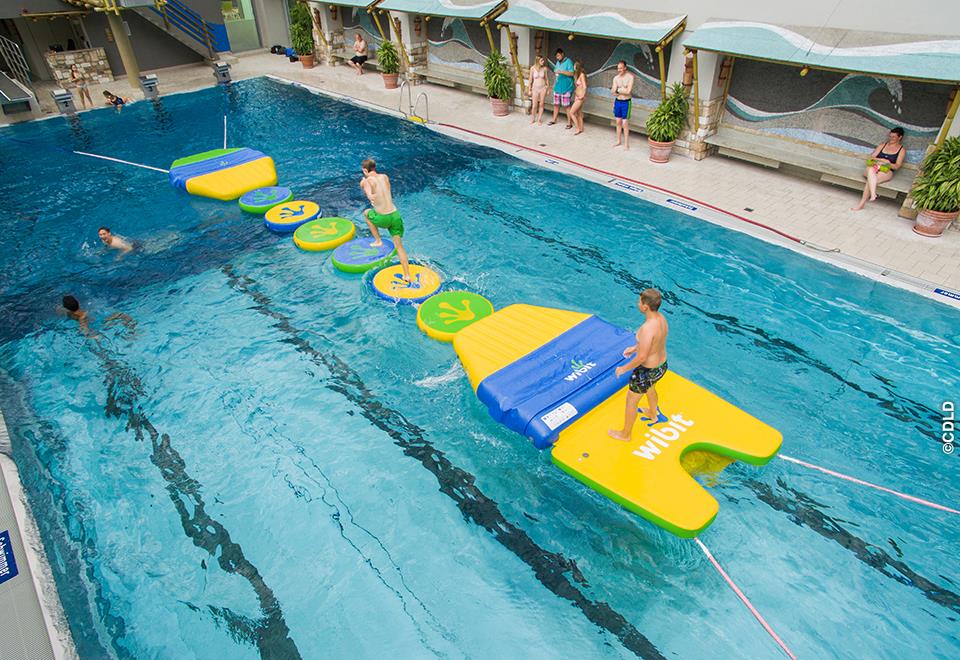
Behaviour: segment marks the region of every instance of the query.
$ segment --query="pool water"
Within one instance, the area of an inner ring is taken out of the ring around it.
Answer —
[[[220,146],[223,114],[227,114],[231,145],[258,148],[275,158],[281,183],[335,215],[361,220],[360,160],[373,155],[391,178],[411,254],[438,269],[450,284],[482,293],[498,307],[521,302],[593,312],[627,327],[640,323],[634,300],[647,285],[661,288],[671,326],[670,367],[782,431],[786,454],[948,505],[960,502],[956,458],[941,451],[940,405],[958,396],[960,311],[609,189],[267,78],[146,102],[0,130],[0,190],[4,201],[0,293],[0,406],[81,657],[634,657],[778,657],[779,651],[691,541],[661,531],[563,474],[526,441],[495,424],[476,400],[450,346],[430,340],[416,328],[414,307],[389,305],[370,293],[363,278],[337,272],[323,254],[302,252],[232,204],[194,198],[173,190],[162,174],[68,154],[74,148],[165,168],[176,158]],[[762,469],[735,463],[712,481],[721,513],[701,538],[798,657],[957,657],[960,574],[954,555],[960,539],[956,518],[776,459]],[[89,310],[97,339],[88,339],[55,310],[63,293],[74,293]],[[95,232],[102,223],[138,243],[138,251],[120,260],[101,249]]]

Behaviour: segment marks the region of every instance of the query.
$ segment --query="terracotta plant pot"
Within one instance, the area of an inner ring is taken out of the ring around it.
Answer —
[[[399,73],[391,74],[383,73],[382,76],[385,89],[397,89],[399,86],[398,81],[399,77]]]
[[[301,64],[304,69],[314,68],[315,64],[315,57],[312,53],[308,55],[301,55],[299,58]]]
[[[490,100],[494,116],[507,116],[511,110],[511,105],[509,101],[498,99],[490,98]]]
[[[918,234],[929,237],[940,237],[944,231],[948,228],[951,222],[957,218],[960,211],[955,211],[947,213],[928,210],[920,210],[915,220],[913,231]]]
[[[667,163],[672,152],[674,141],[664,142],[656,141],[648,138],[649,150],[649,160],[655,163]]]

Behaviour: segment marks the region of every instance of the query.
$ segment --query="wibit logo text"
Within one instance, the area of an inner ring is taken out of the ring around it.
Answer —
[[[584,363],[583,361],[573,360],[571,363],[572,373],[568,375],[563,379],[566,381],[574,381],[598,365],[593,362]]]
[[[657,424],[657,428],[650,426],[649,431],[643,435],[648,440],[631,453],[634,455],[649,460],[654,460],[661,452],[661,448],[667,448],[670,442],[678,440],[687,429],[694,425],[694,421],[685,419],[682,414],[678,413],[670,416],[669,421]]]

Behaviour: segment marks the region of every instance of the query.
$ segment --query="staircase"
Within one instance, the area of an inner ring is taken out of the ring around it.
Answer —
[[[32,87],[28,66],[19,45],[6,37],[0,36],[0,109],[5,114],[31,111],[37,102]]]
[[[209,61],[220,59],[217,53],[231,50],[224,25],[206,21],[195,11],[180,0],[167,0],[159,9],[155,6],[139,7],[133,10],[160,29]]]

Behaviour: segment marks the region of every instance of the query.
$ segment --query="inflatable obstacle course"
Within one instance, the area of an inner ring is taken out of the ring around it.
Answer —
[[[445,342],[452,342],[456,333],[475,322],[493,313],[494,307],[486,298],[474,293],[462,291],[445,291],[429,298],[419,306],[417,314],[417,326],[430,337]]]
[[[258,215],[263,215],[270,209],[279,204],[292,200],[293,196],[292,191],[288,188],[280,186],[269,186],[250,191],[242,195],[238,201],[239,207],[246,212]]]
[[[628,374],[616,379],[614,369],[626,362],[621,351],[634,343],[632,333],[588,314],[526,305],[512,305],[491,314],[455,334],[453,345],[478,396],[495,420],[528,438],[539,448],[552,447],[552,461],[564,471],[633,512],[683,538],[694,537],[713,522],[719,508],[715,499],[682,467],[681,460],[687,452],[705,452],[758,465],[766,464],[778,451],[783,438],[779,432],[695,384],[670,371],[657,385],[661,406],[657,420],[638,419],[630,443],[612,439],[607,431],[622,428]]]
[[[361,273],[388,265],[396,253],[394,245],[389,239],[383,239],[381,246],[372,246],[373,239],[369,237],[359,237],[343,244],[336,248],[331,257],[331,261],[336,268],[344,272],[353,273]]]
[[[320,215],[320,206],[313,201],[295,200],[276,205],[267,211],[264,217],[264,223],[270,230],[280,233],[288,233],[293,232],[299,227]]]
[[[301,249],[307,251],[322,251],[331,250],[348,241],[354,236],[356,229],[354,224],[348,219],[336,217],[326,217],[311,220],[301,225],[295,230],[293,238],[295,244]]]
[[[387,266],[378,271],[370,280],[370,287],[376,295],[391,302],[408,304],[422,302],[439,291],[442,285],[441,279],[438,273],[424,266],[410,263],[409,267],[410,281],[404,279],[401,265]]]
[[[169,173],[169,178],[172,185],[191,194],[221,200],[233,200],[254,189],[273,186],[277,183],[277,176],[273,159],[261,152],[247,148],[234,148],[213,150],[178,159],[172,163]]]

